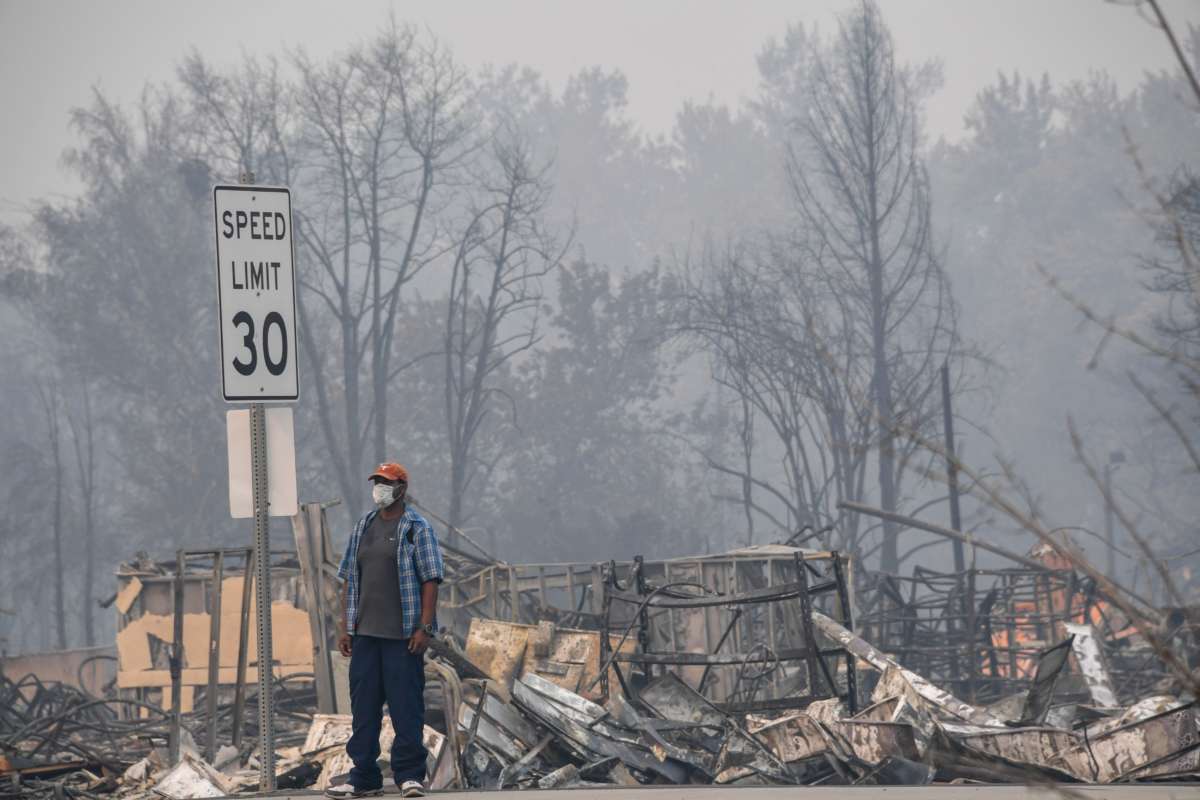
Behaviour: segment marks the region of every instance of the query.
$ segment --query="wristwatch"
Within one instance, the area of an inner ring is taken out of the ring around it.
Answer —
[[[429,623],[421,625],[421,629],[428,635],[432,637],[435,633],[434,625],[432,623]]]

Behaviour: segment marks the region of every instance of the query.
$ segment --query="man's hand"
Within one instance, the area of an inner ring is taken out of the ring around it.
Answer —
[[[343,632],[339,634],[337,641],[337,646],[340,653],[345,657],[350,657],[352,652],[352,637],[347,633]]]
[[[408,648],[411,653],[421,655],[428,649],[431,637],[423,628],[419,628],[410,636]]]

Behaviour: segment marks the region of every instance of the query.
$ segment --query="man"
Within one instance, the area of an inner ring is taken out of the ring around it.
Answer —
[[[346,749],[354,765],[346,782],[327,788],[326,795],[332,798],[358,798],[382,794],[382,774],[377,763],[384,702],[388,707],[395,734],[390,756],[393,776],[404,797],[423,797],[427,752],[423,744],[424,712],[424,653],[436,631],[437,588],[444,575],[442,556],[433,529],[421,515],[405,504],[409,473],[398,463],[383,463],[369,476],[376,508],[356,523],[338,572],[344,584],[338,642],[340,654],[351,658],[349,675],[353,732]]]

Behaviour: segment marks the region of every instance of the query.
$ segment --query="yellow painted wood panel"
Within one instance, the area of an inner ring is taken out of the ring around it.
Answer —
[[[134,678],[135,673],[147,672],[166,673],[165,651],[156,670],[151,658],[150,635],[154,636],[169,644],[173,637],[173,616],[169,614],[146,614],[129,622],[116,636],[120,686],[161,686],[170,680]],[[311,671],[313,663],[313,644],[307,612],[284,601],[275,601],[272,605],[272,655],[276,664],[289,669],[285,673]],[[219,662],[222,675],[236,667],[237,661],[242,585],[242,576],[224,578],[222,585],[220,648]],[[211,616],[207,613],[185,613],[183,621],[184,673],[195,671],[204,675],[201,680],[184,683],[206,683]],[[250,613],[248,653],[252,660],[257,650],[254,600]]]

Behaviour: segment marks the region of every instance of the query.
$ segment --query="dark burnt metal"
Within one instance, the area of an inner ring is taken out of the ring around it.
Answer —
[[[669,581],[657,584],[646,574],[646,562],[635,557],[624,582],[614,561],[604,566],[603,628],[616,638],[637,642],[635,650],[613,652],[613,645],[601,637],[601,663],[630,666],[634,672],[621,675],[633,693],[656,675],[703,667],[703,672],[688,679],[722,709],[739,711],[778,711],[805,707],[815,700],[838,697],[853,711],[857,709],[857,686],[853,657],[844,649],[821,642],[811,622],[816,605],[853,626],[853,620],[843,558],[839,553],[812,553],[791,549],[786,552],[793,579],[775,582],[780,566],[764,559],[733,564],[730,570],[701,581]],[[720,639],[699,649],[671,646],[690,633],[714,634],[719,631]],[[710,673],[721,668],[734,670],[720,688],[707,681]],[[607,669],[600,676],[605,697],[609,693]],[[844,666],[840,671],[832,666],[840,657]],[[776,696],[756,697],[764,689]]]

